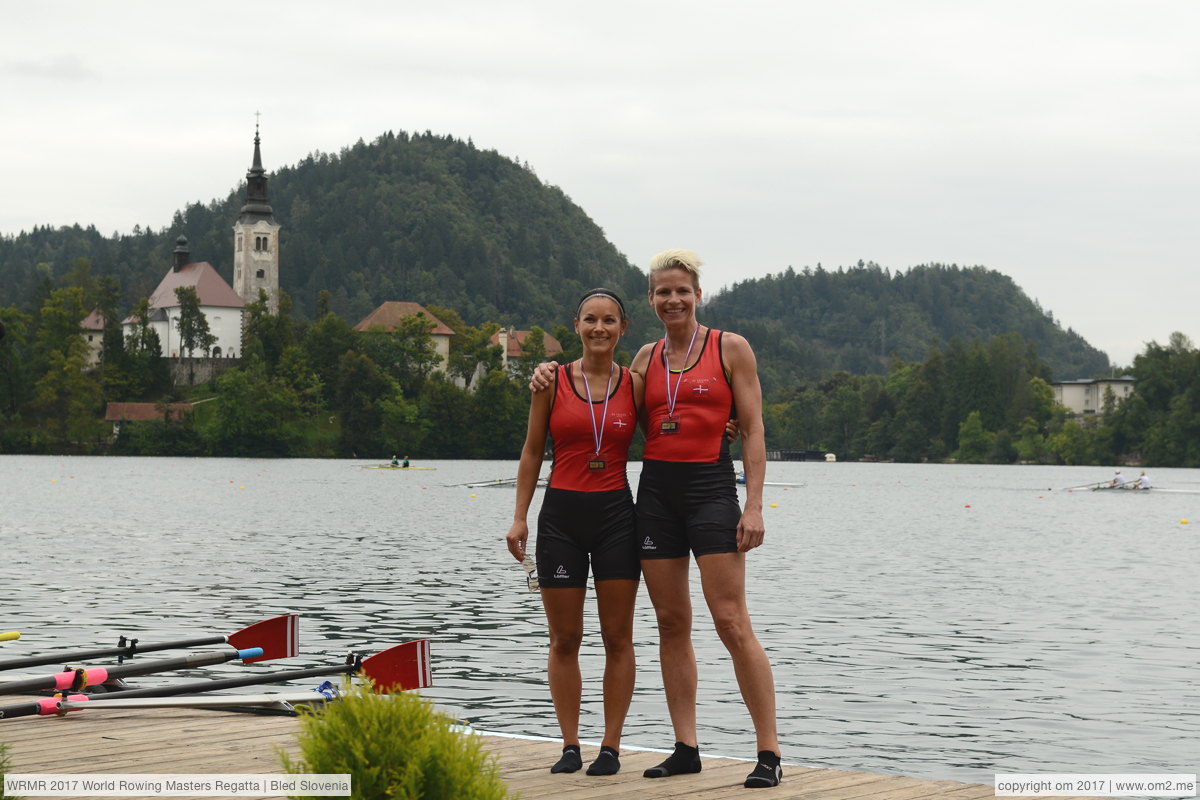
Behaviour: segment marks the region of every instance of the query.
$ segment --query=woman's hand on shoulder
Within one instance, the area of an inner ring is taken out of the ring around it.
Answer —
[[[554,361],[549,361],[538,364],[535,368],[530,381],[529,387],[531,392],[539,392],[549,388],[553,383],[559,364]]]

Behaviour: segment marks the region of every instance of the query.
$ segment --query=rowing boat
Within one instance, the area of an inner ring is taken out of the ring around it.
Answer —
[[[1118,486],[1112,486],[1108,485],[1092,487],[1090,491],[1129,491],[1141,494],[1155,493],[1200,494],[1200,490],[1174,489],[1151,486],[1151,487],[1142,488],[1129,484]]]
[[[386,465],[364,465],[359,468],[364,469],[380,469],[389,470],[412,471],[436,471],[438,468],[407,467],[396,465],[384,464]]]

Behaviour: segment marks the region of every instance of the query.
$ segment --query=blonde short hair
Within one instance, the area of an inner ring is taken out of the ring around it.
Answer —
[[[653,291],[656,273],[670,269],[683,269],[691,274],[694,287],[699,288],[700,267],[703,263],[696,252],[684,249],[669,249],[659,253],[651,259],[649,270],[649,287]]]

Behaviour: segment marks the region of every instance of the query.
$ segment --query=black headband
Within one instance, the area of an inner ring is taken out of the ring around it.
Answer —
[[[627,317],[626,311],[622,301],[616,294],[606,289],[593,289],[582,297],[577,306],[575,317],[579,317],[583,304],[596,297],[606,297],[616,302],[621,312],[622,320]]]

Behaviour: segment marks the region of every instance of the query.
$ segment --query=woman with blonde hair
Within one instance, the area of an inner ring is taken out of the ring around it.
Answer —
[[[667,250],[653,257],[650,267],[648,299],[665,328],[664,339],[642,346],[630,369],[645,378],[643,420],[647,440],[637,499],[637,526],[643,576],[657,617],[662,678],[676,740],[675,751],[662,763],[645,771],[645,777],[656,778],[701,771],[696,721],[697,667],[691,636],[692,616],[689,583],[690,556],[696,557],[704,596],[720,639],[731,656],[738,685],[756,731],[758,762],[743,784],[748,788],[776,786],[782,778],[777,732],[774,684],[770,663],[753,630],[746,603],[745,586],[746,553],[763,543],[762,487],[766,470],[761,391],[753,350],[742,336],[701,326],[695,315],[702,296],[699,279],[700,258],[690,250]],[[746,496],[744,507],[739,507],[734,470],[725,433],[726,422],[735,417],[742,433]]]

